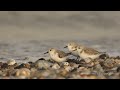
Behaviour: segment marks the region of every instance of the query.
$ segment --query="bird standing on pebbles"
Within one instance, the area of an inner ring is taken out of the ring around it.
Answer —
[[[54,48],[50,48],[52,49],[49,49],[49,51],[43,54],[45,54],[49,53],[50,54],[50,58],[54,61],[59,62],[57,63],[61,62],[64,62],[68,60],[68,55],[69,57],[70,53],[66,53],[62,51],[58,50]]]
[[[77,48],[77,49],[79,56],[87,62],[87,61],[94,60],[95,59],[100,57],[98,56],[102,56],[101,55],[106,53],[104,52],[100,52],[92,48],[89,48],[82,45],[79,45]]]
[[[68,48],[69,51],[72,55],[77,56],[77,60],[78,60],[79,56],[77,49],[77,48],[79,45],[78,44],[74,42],[71,42],[67,44],[68,45],[63,48]]]

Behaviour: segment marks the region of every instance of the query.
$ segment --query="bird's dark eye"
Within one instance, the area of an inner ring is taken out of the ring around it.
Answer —
[[[51,51],[51,50],[50,49],[50,51]]]

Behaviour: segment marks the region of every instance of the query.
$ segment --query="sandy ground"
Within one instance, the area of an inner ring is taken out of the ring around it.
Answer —
[[[93,47],[101,51],[105,51],[109,54],[113,56],[119,55],[120,51],[120,46],[119,48],[120,42],[120,12],[118,11],[97,11],[88,11],[75,11],[71,12],[65,11],[48,11],[50,12],[44,11],[25,11],[13,12],[1,11],[0,14],[0,60],[3,61],[8,60],[8,58],[12,58],[22,62],[25,57],[30,57],[31,59],[29,60],[34,60],[43,57],[48,57],[48,55],[44,55],[43,53],[47,51],[50,47],[54,47],[63,50],[67,52],[68,51],[63,48],[69,41],[75,41],[79,43],[87,45],[91,47]]]

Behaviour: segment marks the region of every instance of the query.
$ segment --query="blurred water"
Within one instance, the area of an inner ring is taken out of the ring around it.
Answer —
[[[64,49],[64,46],[71,40],[60,40],[56,41],[52,40],[47,40],[43,41],[39,40],[40,41],[36,40],[28,40],[30,41],[25,41],[11,42],[13,43],[8,42],[4,43],[5,42],[0,42],[0,59],[1,61],[5,61],[12,58],[18,60],[20,62],[35,61],[40,58],[49,58],[49,54],[44,55],[44,53],[49,50],[48,49],[53,47],[54,48],[61,50],[65,52],[69,52],[68,51],[67,49]],[[82,44],[93,48],[97,50],[102,52],[106,52],[111,56],[120,56],[120,46],[119,48],[120,43],[118,42],[116,42],[108,40],[109,43],[102,41],[98,40],[99,41],[91,41],[77,40],[73,40],[76,42],[80,44]],[[29,60],[24,60],[25,57],[29,57]]]

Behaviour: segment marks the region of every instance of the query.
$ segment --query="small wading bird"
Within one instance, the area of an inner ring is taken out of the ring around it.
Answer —
[[[74,42],[71,42],[67,44],[64,48],[68,48],[69,51],[72,55],[77,57],[77,60],[79,60],[79,58],[80,58],[78,53],[77,48],[79,45],[78,44]]]
[[[50,48],[52,49],[48,49],[50,50],[45,53],[43,54],[45,54],[49,53],[50,57],[53,61],[55,61],[59,63],[60,62],[64,62],[68,60],[68,56],[72,54],[70,53],[66,53],[62,51],[58,50],[54,48]]]
[[[77,48],[78,54],[82,59],[86,60],[86,61],[90,59],[91,60],[93,60],[100,57],[102,55],[107,53],[105,52],[100,52],[92,48],[84,47],[86,46],[79,45]]]

